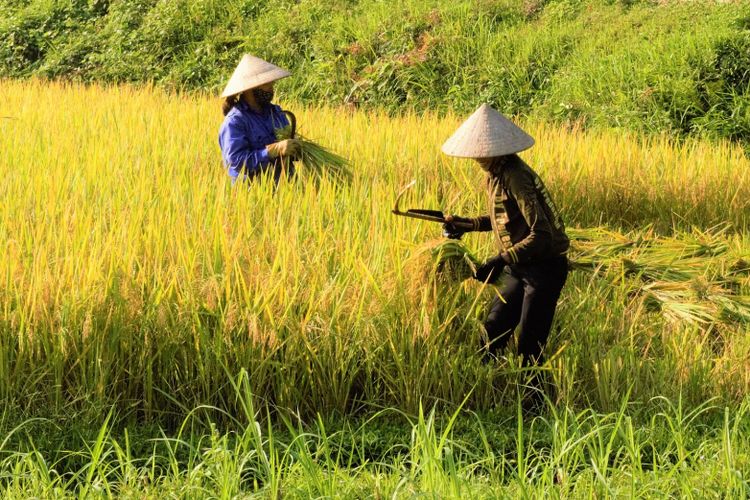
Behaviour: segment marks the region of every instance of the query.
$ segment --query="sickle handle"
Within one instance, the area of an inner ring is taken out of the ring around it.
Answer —
[[[291,111],[285,110],[283,112],[288,118],[290,123],[291,129],[290,139],[294,139],[296,135],[296,127],[297,123],[296,116]]]

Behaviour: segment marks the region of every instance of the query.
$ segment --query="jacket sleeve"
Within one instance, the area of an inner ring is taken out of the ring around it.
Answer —
[[[480,232],[492,231],[492,226],[489,214],[482,216],[470,219],[473,225],[473,231]]]
[[[548,252],[552,239],[553,229],[542,206],[536,190],[533,174],[526,171],[516,171],[507,172],[505,184],[515,200],[524,219],[529,228],[529,234],[522,240],[503,252],[502,257],[505,261],[511,264],[522,264],[536,259],[544,255]]]
[[[220,131],[219,140],[222,152],[222,158],[227,169],[231,177],[235,178],[243,173],[252,173],[263,169],[268,166],[271,161],[265,148],[259,149],[252,149],[242,123],[238,120],[230,118]]]

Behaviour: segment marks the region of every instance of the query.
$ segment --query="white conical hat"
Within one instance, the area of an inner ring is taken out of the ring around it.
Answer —
[[[442,146],[442,151],[449,156],[468,158],[486,158],[506,155],[516,153],[527,149],[534,145],[534,139],[513,123],[487,104],[482,104],[456,131]]]
[[[290,76],[291,73],[270,63],[249,54],[245,54],[238,65],[226,86],[221,96],[222,98],[232,96],[253,88]]]

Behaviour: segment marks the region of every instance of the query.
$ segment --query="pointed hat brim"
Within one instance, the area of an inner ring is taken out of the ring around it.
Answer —
[[[261,59],[249,54],[245,54],[238,65],[221,95],[222,98],[232,96],[253,88],[290,76],[290,72]]]
[[[507,155],[520,152],[533,146],[535,141],[532,137],[487,104],[483,104],[446,140],[441,149],[446,155],[465,158],[487,158]]]

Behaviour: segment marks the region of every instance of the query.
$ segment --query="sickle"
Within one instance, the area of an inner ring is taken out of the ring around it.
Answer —
[[[403,212],[400,208],[400,201],[404,194],[415,185],[416,180],[413,180],[402,188],[397,196],[392,213],[396,215],[434,222],[446,223],[447,221],[443,212],[438,210],[416,209],[409,209]],[[472,227],[470,224],[462,222],[452,222],[455,226],[460,228],[469,229]]]

